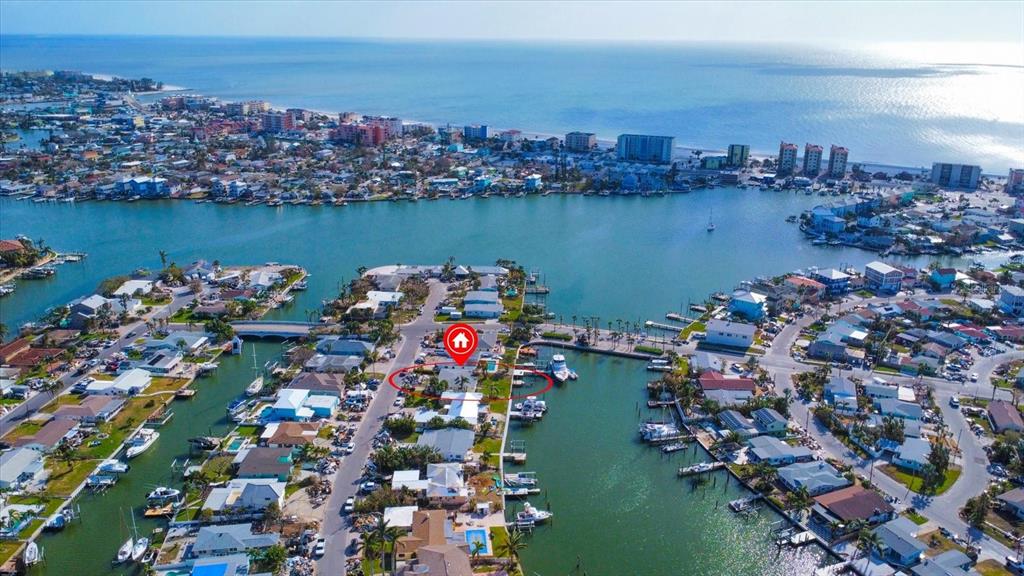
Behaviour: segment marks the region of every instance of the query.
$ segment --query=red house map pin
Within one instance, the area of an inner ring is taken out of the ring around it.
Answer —
[[[470,325],[460,323],[450,325],[445,331],[443,341],[445,349],[448,353],[459,366],[464,366],[476,349],[478,344],[478,339],[476,331]]]

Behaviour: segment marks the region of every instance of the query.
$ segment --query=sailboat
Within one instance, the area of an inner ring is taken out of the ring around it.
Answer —
[[[264,379],[262,373],[260,373],[257,365],[256,356],[255,344],[253,344],[253,370],[257,377],[246,387],[246,395],[251,397],[260,393],[264,385]]]
[[[137,529],[134,516],[134,509],[132,509],[132,522],[133,534],[135,539],[131,551],[131,558],[134,562],[140,560],[145,554],[149,547],[149,537],[138,537]]]
[[[713,208],[709,214],[709,218],[708,223],[706,228],[708,232],[713,232],[716,228],[715,224],[713,222]]]
[[[117,551],[115,563],[122,563],[126,562],[130,559],[133,549],[134,543],[134,539],[130,534],[128,538]],[[122,512],[121,518],[123,526],[123,510]]]

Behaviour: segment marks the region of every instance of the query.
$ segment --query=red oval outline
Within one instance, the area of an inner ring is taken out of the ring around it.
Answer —
[[[418,391],[404,388],[395,383],[394,378],[400,374],[414,370],[418,368],[430,366],[459,365],[453,361],[442,361],[414,365],[400,368],[388,375],[387,380],[388,385],[401,392],[408,395],[430,399],[440,400],[441,396],[428,394]],[[526,394],[515,395],[511,395],[507,398],[503,398],[484,396],[480,402],[510,401],[525,399],[530,396],[536,396],[541,395],[551,390],[554,386],[553,378],[547,374],[534,369],[521,367],[517,369],[526,371],[542,377],[547,381],[547,385],[543,389]],[[510,365],[502,362],[498,362],[498,366],[509,368],[516,369],[514,365]]]

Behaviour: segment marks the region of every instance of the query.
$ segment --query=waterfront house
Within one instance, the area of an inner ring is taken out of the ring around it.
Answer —
[[[737,434],[739,438],[744,440],[757,435],[758,431],[751,420],[746,417],[738,411],[729,409],[719,412],[718,417],[720,424],[726,429]]]
[[[743,404],[754,396],[756,385],[752,379],[735,376],[727,376],[717,371],[706,371],[699,376],[698,382],[706,399],[717,401],[721,406],[726,406]]]
[[[831,296],[844,294],[849,291],[850,279],[850,275],[830,267],[829,269],[819,270],[810,275],[811,277],[825,285],[827,293]]]
[[[993,430],[997,433],[1001,433],[1007,431],[1019,432],[1024,431],[1024,422],[1019,411],[1014,404],[1003,400],[994,400],[989,403],[987,407],[987,414],[989,422]]]
[[[762,294],[743,289],[733,291],[729,304],[729,311],[733,314],[740,316],[751,321],[756,321],[761,319],[765,316],[767,297]]]
[[[273,422],[266,425],[261,433],[260,441],[269,447],[282,447],[297,448],[307,444],[312,444],[316,438],[320,428],[320,422]]]
[[[303,366],[304,370],[320,373],[342,373],[359,372],[361,368],[363,360],[361,356],[350,356],[334,355],[316,354],[307,361]]]
[[[446,462],[462,462],[466,460],[473,445],[475,435],[472,430],[449,428],[425,431],[417,440],[417,445],[430,447],[437,450]]]
[[[710,346],[717,346],[747,349],[753,344],[756,327],[751,324],[714,319],[707,323],[704,343]]]
[[[280,540],[280,536],[277,532],[255,533],[252,529],[252,524],[248,523],[232,524],[201,527],[194,542],[186,552],[184,556],[194,558],[224,556],[234,554],[247,554],[251,551],[263,549],[276,545]]]
[[[864,274],[867,286],[871,289],[879,293],[894,293],[900,290],[904,276],[903,271],[880,261],[874,261],[866,265]]]
[[[1024,316],[1024,289],[1014,285],[1002,285],[1000,289],[998,304],[1000,309],[1005,313],[1018,317]]]
[[[447,405],[447,413],[443,417],[446,421],[458,418],[465,420],[475,426],[480,418],[481,402],[483,398],[483,394],[474,392],[460,392],[446,391],[441,396],[441,402]]]
[[[929,547],[916,538],[921,527],[905,517],[897,517],[875,528],[874,532],[878,535],[880,543],[877,552],[880,558],[897,567],[908,567],[920,563]]]
[[[411,530],[409,534],[399,537],[395,543],[395,554],[399,560],[404,560],[413,556],[421,547],[443,545],[447,543],[449,534],[453,536],[453,530],[444,510],[435,509],[431,510],[417,510],[413,515]]]
[[[844,527],[855,520],[860,520],[872,525],[888,521],[894,517],[896,510],[875,491],[866,489],[860,486],[851,486],[815,497],[815,504],[812,508],[812,517],[828,531],[833,522],[837,522]]]
[[[853,482],[838,473],[835,467],[824,461],[796,462],[778,469],[778,479],[788,490],[795,491],[805,488],[812,497],[848,486]]]
[[[929,279],[933,287],[938,290],[943,291],[949,290],[953,285],[957,278],[957,270],[954,268],[936,268],[931,271]]]
[[[927,440],[917,437],[913,437],[907,436],[904,441],[897,449],[892,459],[893,464],[902,468],[916,472],[922,470],[928,463],[928,456],[931,450],[931,445]]]
[[[0,490],[18,490],[32,486],[45,479],[46,475],[43,455],[40,451],[26,447],[17,447],[0,454]]]
[[[89,396],[82,399],[76,404],[63,404],[53,413],[54,419],[69,419],[88,424],[94,424],[108,421],[116,415],[124,406],[126,402],[123,398],[103,395]]]
[[[856,384],[848,378],[834,373],[825,384],[823,394],[824,400],[834,408],[838,412],[846,414],[856,413],[858,411],[857,392]]]
[[[417,549],[415,560],[407,564],[398,572],[398,576],[473,576],[474,572],[471,565],[469,555],[462,547],[448,542],[447,544],[422,546]]]
[[[147,352],[164,351],[179,351],[183,353],[187,353],[194,354],[198,352],[209,343],[209,336],[202,332],[179,331],[169,332],[165,338],[147,338],[144,342],[143,346]]]
[[[274,478],[283,482],[287,481],[293,465],[292,449],[287,447],[254,447],[241,450],[234,460],[237,465],[236,478]]]
[[[152,380],[150,372],[138,368],[134,368],[120,374],[113,380],[95,380],[86,386],[86,393],[90,395],[110,395],[129,396],[138,394],[148,388]]]
[[[449,506],[461,506],[467,502],[469,493],[464,477],[462,463],[441,463],[439,464],[428,464],[426,472],[426,496],[434,505]]]
[[[799,462],[810,461],[813,457],[812,451],[803,446],[792,446],[772,436],[756,436],[748,440],[748,455],[751,462],[764,462],[773,466],[781,466]]]
[[[751,415],[754,424],[757,430],[761,434],[766,434],[774,436],[785,436],[788,426],[788,420],[775,410],[771,408],[761,408],[753,411]]]
[[[152,290],[154,285],[154,281],[146,280],[133,279],[123,282],[112,294],[113,298],[123,295],[130,297],[149,294]]]
[[[699,373],[707,371],[722,372],[723,368],[723,363],[721,358],[703,351],[698,351],[693,354],[689,361],[689,366],[691,370]]]
[[[502,304],[490,304],[475,303],[471,304],[466,304],[464,308],[464,316],[467,318],[473,318],[490,319],[499,318],[502,314],[504,310]]]
[[[250,566],[250,555],[242,553],[219,556],[204,557],[193,560],[189,576],[240,576],[249,574]]]
[[[63,442],[72,442],[77,435],[79,423],[73,420],[65,419],[52,419],[33,433],[17,438],[10,442],[12,446],[29,448],[41,452],[50,452]]]
[[[273,478],[257,478],[255,479],[238,479],[230,480],[225,486],[213,488],[202,505],[202,509],[210,509],[215,516],[221,517],[262,512],[270,503],[275,502],[280,506],[284,505],[285,483]]]

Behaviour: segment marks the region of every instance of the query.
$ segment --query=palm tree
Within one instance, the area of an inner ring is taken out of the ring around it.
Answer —
[[[502,544],[500,552],[502,555],[506,556],[511,560],[513,568],[519,565],[520,553],[527,548],[528,544],[525,538],[525,533],[517,529],[513,529],[508,535],[508,538]]]
[[[166,268],[167,266],[167,259],[168,255],[166,251],[161,249],[160,251],[159,249],[159,257],[161,262],[162,268]]]
[[[861,551],[864,557],[870,556],[872,552],[880,548],[882,544],[881,538],[876,532],[865,527],[858,532],[857,541],[857,549]]]
[[[54,455],[59,461],[65,462],[69,470],[73,467],[73,463],[75,458],[75,453],[72,447],[67,442],[63,441],[55,448]]]
[[[485,550],[486,546],[482,541],[478,540],[473,542],[471,553],[472,559],[474,560],[478,559],[479,555]]]
[[[394,545],[396,540],[402,535],[402,531],[396,527],[390,526],[388,521],[384,518],[382,514],[374,514],[376,521],[371,531],[373,532],[375,541],[381,546],[381,556],[383,561],[385,551],[391,554],[391,568],[393,572],[396,564],[394,556]],[[386,570],[386,566],[382,565],[382,569]]]

